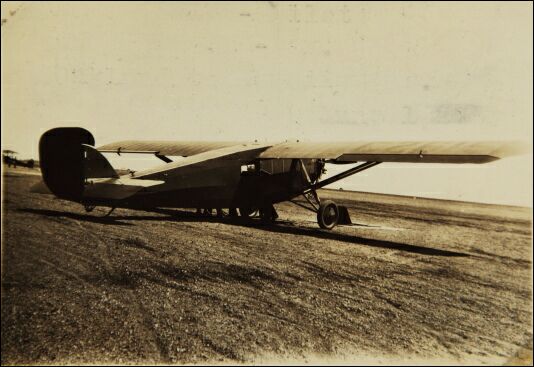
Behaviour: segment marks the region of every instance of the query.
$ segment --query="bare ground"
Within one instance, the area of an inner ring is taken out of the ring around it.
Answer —
[[[170,210],[147,212],[117,209],[110,219],[97,217],[105,212],[86,214],[79,205],[27,192],[38,176],[7,172],[4,177],[3,207],[1,364],[42,363],[154,363],[281,362],[340,361],[351,364],[431,361],[435,363],[532,363],[532,278],[531,209],[523,208],[323,190],[320,195],[348,206],[355,225],[324,231],[318,228],[313,214],[291,204],[277,205],[281,222],[272,226],[251,225],[227,219],[198,218],[186,211]]]

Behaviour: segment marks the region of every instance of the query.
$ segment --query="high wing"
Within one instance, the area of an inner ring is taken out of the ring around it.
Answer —
[[[500,142],[496,141],[474,142],[449,142],[445,141],[437,142],[410,141],[394,142],[390,141],[378,142],[356,141],[354,142],[287,142],[269,145],[257,158],[264,159],[292,158],[297,159],[315,158],[327,160],[331,163],[344,163],[368,161],[383,162],[440,163],[486,163],[502,158],[522,154],[530,150],[524,142]],[[217,142],[195,141],[139,141],[129,140],[107,144],[97,148],[99,152],[108,153],[141,153],[154,154],[158,156],[182,156],[186,157],[219,149],[246,144],[246,142]]]
[[[441,163],[485,163],[509,156],[517,155],[527,152],[528,148],[524,143],[518,142],[426,142],[405,141],[407,142],[318,142],[314,143],[302,142],[288,142],[272,146],[260,154],[259,158],[267,159],[286,158],[316,158],[325,159],[332,163],[344,163],[368,161],[379,162]]]

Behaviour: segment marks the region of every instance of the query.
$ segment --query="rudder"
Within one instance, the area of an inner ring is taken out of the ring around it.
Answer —
[[[39,142],[39,153],[41,172],[43,180],[52,193],[60,198],[75,201],[80,201],[84,190],[84,150],[82,144],[94,146],[95,142],[93,135],[85,129],[77,127],[63,127],[49,130],[42,135]]]

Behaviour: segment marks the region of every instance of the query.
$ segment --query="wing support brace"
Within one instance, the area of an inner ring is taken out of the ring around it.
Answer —
[[[308,186],[302,193],[302,195],[311,206],[311,208],[291,200],[292,203],[314,212],[318,212],[320,205],[320,199],[316,191],[316,190],[335,182],[375,166],[383,162],[366,162],[324,180],[315,182],[311,182],[310,177],[303,162],[299,158],[299,163],[303,173],[304,173],[304,177],[308,184]]]
[[[348,177],[357,173],[373,167],[381,163],[382,162],[366,162],[361,164],[346,171],[340,173],[329,178],[316,183],[311,187],[315,190],[335,182],[344,178]]]
[[[164,155],[160,154],[160,152],[158,151],[149,151],[135,150],[131,150],[121,149],[121,147],[118,147],[120,148],[109,150],[111,149],[99,149],[98,151],[102,153],[115,153],[120,156],[122,152],[123,153],[127,153],[146,154],[153,154],[158,158],[165,162],[165,163],[169,163],[173,162],[171,159]]]
[[[172,160],[164,155],[159,154],[159,152],[154,154],[156,155],[155,156],[160,159],[166,163],[169,163],[174,162]]]

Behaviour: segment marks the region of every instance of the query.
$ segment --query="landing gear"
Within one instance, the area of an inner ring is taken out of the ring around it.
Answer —
[[[303,195],[310,205],[308,206],[296,201],[291,200],[289,201],[299,206],[316,213],[318,223],[321,228],[330,230],[339,224],[346,224],[344,225],[352,224],[348,210],[345,206],[339,205],[330,200],[319,200],[317,194],[310,195],[305,192]],[[312,198],[316,198],[316,200],[312,200]]]
[[[300,165],[302,177],[307,185],[301,194],[310,206],[291,200],[290,202],[316,213],[318,223],[321,228],[331,230],[338,224],[352,224],[348,210],[345,206],[339,205],[330,200],[321,201],[316,190],[334,182],[338,180],[375,166],[381,162],[367,162],[324,180],[318,182],[319,176],[312,181],[302,160],[293,160]]]
[[[332,229],[338,224],[340,216],[340,210],[337,204],[330,200],[325,200],[321,202],[321,203],[319,208],[317,212],[317,221],[320,227],[324,229]]]

